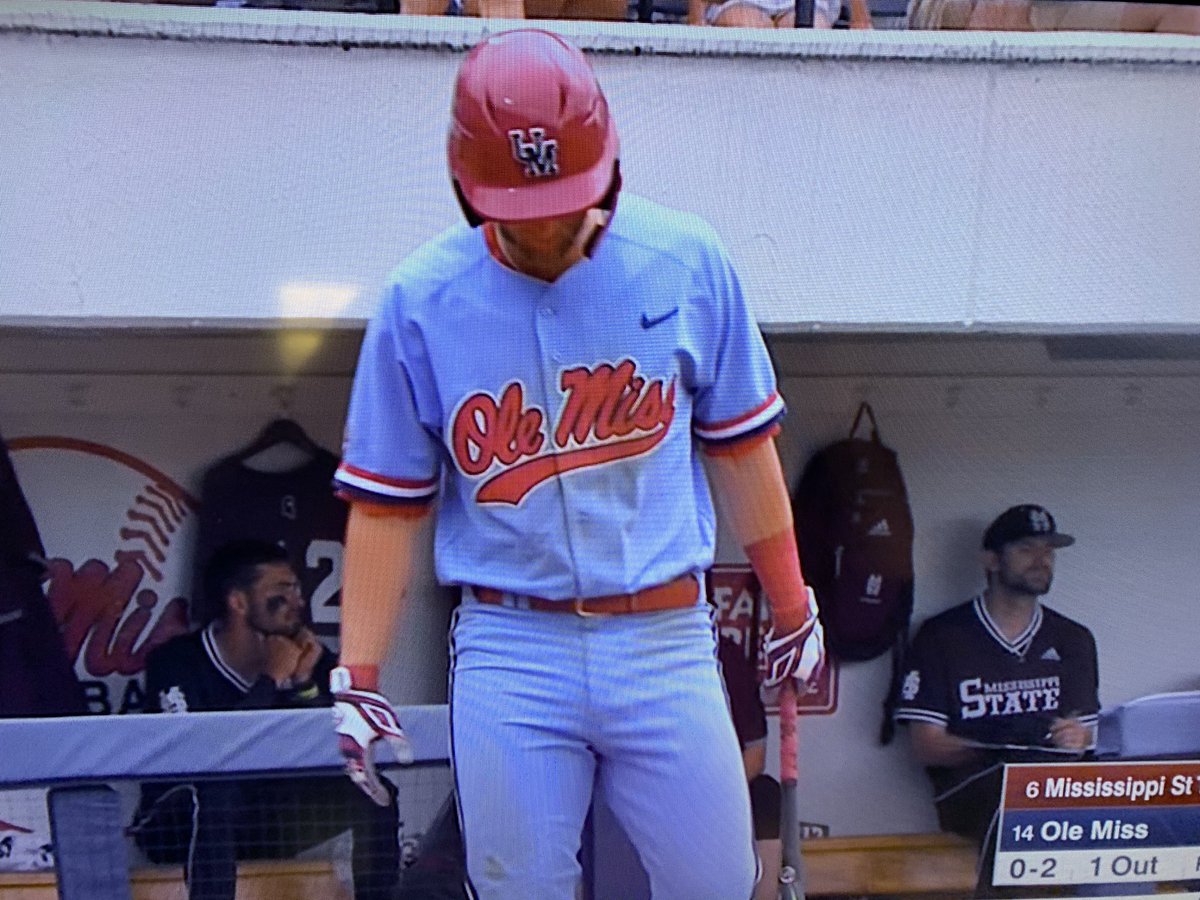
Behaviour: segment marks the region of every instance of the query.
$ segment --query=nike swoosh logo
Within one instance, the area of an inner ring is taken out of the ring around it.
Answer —
[[[671,318],[679,312],[679,307],[677,306],[666,313],[652,318],[643,312],[641,318],[641,325],[643,329],[649,329],[654,327]]]

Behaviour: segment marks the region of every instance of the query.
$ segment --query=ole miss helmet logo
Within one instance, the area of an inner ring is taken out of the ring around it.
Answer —
[[[558,141],[553,138],[546,138],[545,128],[529,128],[527,139],[524,129],[513,129],[508,132],[511,145],[513,158],[524,166],[525,174],[530,177],[541,177],[557,175],[559,171],[558,162]]]
[[[464,476],[476,479],[498,466],[498,470],[479,485],[475,498],[478,503],[504,503],[517,505],[537,486],[557,475],[649,453],[666,437],[675,413],[675,383],[638,376],[635,362],[626,358],[615,366],[607,363],[564,370],[559,377],[564,400],[553,427],[548,431],[549,415],[536,405],[526,406],[525,387],[516,379],[503,388],[498,399],[484,390],[470,395],[460,404],[452,419],[451,450],[455,465]]]

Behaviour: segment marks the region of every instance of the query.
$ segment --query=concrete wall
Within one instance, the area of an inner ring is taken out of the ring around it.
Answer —
[[[766,328],[895,326],[916,329],[1194,327],[1200,322],[1200,182],[1194,162],[1200,146],[1200,50],[1191,39],[1152,35],[825,33],[741,34],[667,26],[577,24],[561,26],[589,49],[621,128],[627,187],[713,220],[740,264],[756,311]],[[307,317],[358,320],[368,315],[379,279],[400,257],[458,216],[445,175],[444,142],[453,73],[466,47],[489,26],[476,20],[348,16],[25,0],[0,11],[0,162],[12,173],[0,193],[0,321]]]

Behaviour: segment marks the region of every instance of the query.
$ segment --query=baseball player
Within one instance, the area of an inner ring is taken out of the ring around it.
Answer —
[[[983,558],[988,584],[983,593],[926,621],[918,631],[909,654],[895,717],[908,724],[917,759],[928,768],[941,827],[987,845],[998,805],[1004,763],[1077,758],[1092,746],[1099,707],[1096,645],[1088,628],[1042,605],[1040,598],[1050,590],[1056,549],[1073,545],[1074,538],[1057,530],[1055,519],[1041,506],[1029,504],[1009,508],[992,522],[983,536]],[[978,895],[991,896],[990,867],[985,866]]]
[[[717,670],[715,632],[700,580],[713,561],[716,521],[700,450],[728,520],[773,602],[773,626],[765,638],[769,686],[811,673],[824,651],[814,603],[801,577],[788,498],[772,438],[784,409],[764,345],[745,304],[736,275],[710,226],[621,191],[618,135],[605,96],[581,52],[556,34],[517,29],[488,37],[467,54],[456,79],[448,148],[451,179],[467,220],[424,245],[394,272],[365,338],[353,387],[338,488],[349,500],[341,665],[332,675],[340,743],[351,777],[373,796],[380,791],[370,745],[381,737],[410,758],[398,720],[376,683],[412,568],[415,539],[437,496],[436,577],[463,590],[451,632],[450,737],[469,879],[479,897],[560,900],[575,897],[582,826],[594,791],[600,789],[641,855],[655,898],[749,898],[755,874],[749,806],[740,753]]]

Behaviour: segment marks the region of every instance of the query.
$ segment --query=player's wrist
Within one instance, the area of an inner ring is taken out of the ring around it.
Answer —
[[[378,665],[360,664],[343,664],[334,669],[330,677],[331,690],[335,693],[350,689],[355,689],[378,692],[379,688],[379,669]]]
[[[800,630],[812,620],[812,610],[815,606],[810,587],[801,583],[797,596],[789,596],[785,602],[772,602],[771,609],[773,626],[777,635],[790,634]]]

